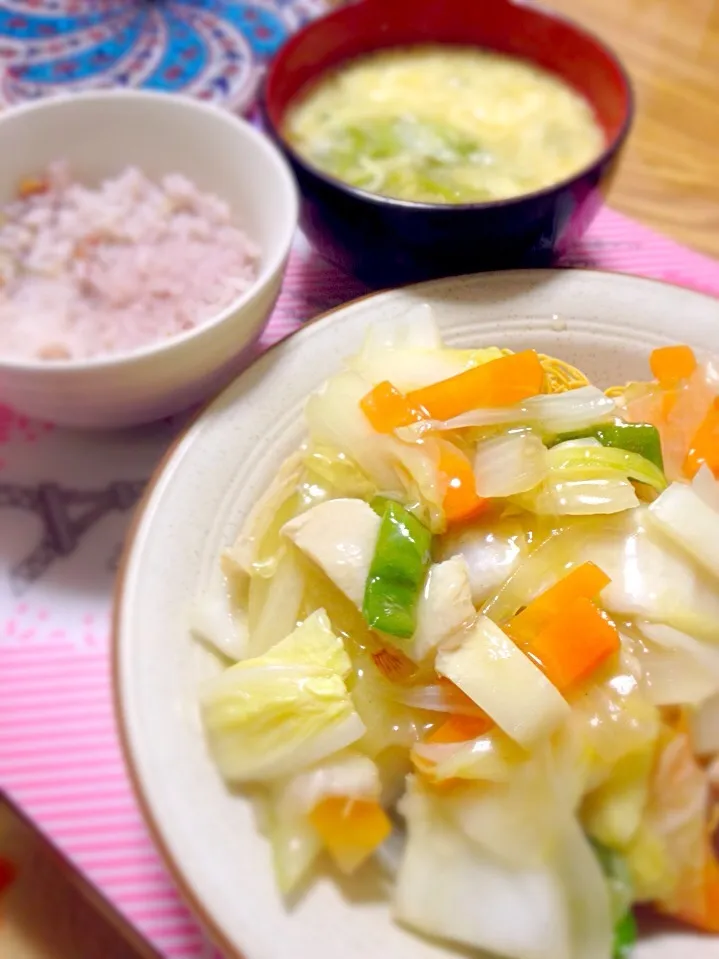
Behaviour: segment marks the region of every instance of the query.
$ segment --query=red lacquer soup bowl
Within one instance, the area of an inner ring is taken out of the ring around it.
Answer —
[[[539,7],[510,0],[358,0],[305,27],[282,48],[269,69],[264,89],[263,106],[269,131],[290,160],[303,195],[301,225],[312,243],[329,261],[377,286],[438,276],[509,267],[545,265],[585,231],[602,202],[632,119],[632,93],[627,75],[613,52],[579,26]],[[558,75],[590,101],[605,137],[604,148],[591,163],[570,177],[538,191],[499,201],[456,205],[413,202],[373,194],[347,184],[317,169],[294,150],[283,135],[284,117],[293,99],[327,71],[354,57],[383,48],[431,43],[472,45],[526,59]]]

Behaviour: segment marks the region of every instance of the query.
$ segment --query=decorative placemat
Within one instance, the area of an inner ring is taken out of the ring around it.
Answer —
[[[239,112],[252,103],[265,64],[293,30],[326,8],[322,0],[88,0],[4,0],[0,5],[0,104],[16,104],[54,94],[110,87],[132,87],[195,96]]]
[[[133,507],[146,480],[176,430],[180,421],[167,421],[135,431],[91,436],[64,431],[0,409],[0,780],[10,795],[78,868],[162,954],[172,958],[208,959],[214,952],[179,899],[141,821],[122,762],[113,720],[109,670],[110,595],[121,542]],[[643,274],[719,295],[719,265],[605,208],[585,238],[561,264]],[[314,256],[301,239],[296,245],[280,300],[262,342],[266,346],[299,328],[302,321],[363,292],[362,286]]]

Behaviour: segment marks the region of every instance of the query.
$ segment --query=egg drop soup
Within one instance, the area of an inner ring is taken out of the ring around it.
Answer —
[[[418,202],[448,204],[477,203],[500,200],[534,192],[570,177],[595,159],[605,145],[604,135],[587,100],[560,78],[526,61],[471,47],[425,46],[381,51],[360,57],[326,74],[290,104],[283,131],[296,152],[315,167],[351,185],[373,193]]]

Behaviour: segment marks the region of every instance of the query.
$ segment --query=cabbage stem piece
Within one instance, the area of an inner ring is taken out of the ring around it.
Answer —
[[[550,868],[514,866],[502,861],[471,840],[448,813],[440,799],[415,782],[403,803],[408,830],[408,838],[396,885],[394,909],[396,918],[419,932],[456,942],[512,959],[571,959],[570,925],[561,879]]]
[[[570,713],[570,706],[543,673],[514,643],[501,629],[484,616],[480,616],[474,627],[466,636],[461,646],[455,649],[440,649],[436,659],[436,671],[452,681],[484,711],[508,736],[527,749],[553,732]]]
[[[539,437],[528,430],[518,430],[480,443],[477,448],[474,461],[474,469],[476,488],[479,495],[489,498],[504,497],[528,491],[544,481],[549,469],[547,450]]]
[[[703,501],[692,487],[681,483],[673,483],[650,507],[647,515],[663,532],[685,551],[691,554],[703,567],[716,576],[719,576],[719,514]]]

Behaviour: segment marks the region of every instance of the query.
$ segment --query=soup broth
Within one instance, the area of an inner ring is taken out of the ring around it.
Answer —
[[[359,58],[325,75],[290,106],[283,131],[297,152],[319,169],[366,191],[412,201],[450,204],[494,201],[532,192],[568,178],[594,159],[604,146],[604,136],[589,103],[563,80],[529,62],[476,48],[431,46],[382,51]]]

